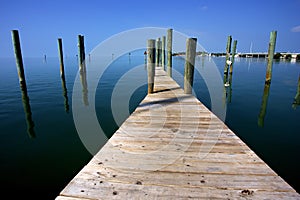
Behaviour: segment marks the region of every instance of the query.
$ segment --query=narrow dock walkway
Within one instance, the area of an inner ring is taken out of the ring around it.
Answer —
[[[268,166],[218,118],[193,96],[185,94],[178,84],[160,68],[156,68],[154,93],[146,96],[130,117],[126,120],[109,141],[60,193],[56,200],[99,199],[186,199],[192,198],[197,199],[300,199],[300,195]]]

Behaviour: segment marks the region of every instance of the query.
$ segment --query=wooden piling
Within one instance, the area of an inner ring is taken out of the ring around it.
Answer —
[[[18,30],[12,30],[12,41],[13,43],[15,56],[17,69],[18,71],[18,75],[21,88],[26,88],[26,82],[24,70],[22,56],[21,48],[20,43],[19,35]]]
[[[61,77],[65,77],[64,70],[64,66],[63,53],[62,42],[62,38],[58,38],[58,48],[59,52],[60,66],[60,75]]]
[[[167,72],[168,76],[172,77],[172,41],[173,29],[168,29],[167,32]]]
[[[155,60],[156,62],[155,55],[155,40],[151,39],[149,39],[147,45],[147,62],[148,80],[148,94],[153,93],[154,85],[155,67]]]
[[[227,76],[228,72],[228,63],[227,63],[230,57],[231,47],[232,38],[231,35],[229,36],[228,37],[226,49],[226,57],[225,61],[224,74],[226,74]]]
[[[165,70],[166,60],[166,53],[165,55],[166,47],[166,36],[162,36],[162,48],[161,59],[161,63],[164,70]]]
[[[298,83],[297,92],[295,96],[294,101],[292,107],[295,108],[299,105],[300,105],[300,74],[298,78]]]
[[[236,52],[237,40],[234,40],[233,45],[232,56],[231,63],[229,71],[230,74],[234,73],[233,72],[233,68],[235,57]]]
[[[277,31],[272,31],[270,34],[269,48],[268,51],[268,61],[267,65],[266,78],[265,83],[270,84],[271,82],[272,72],[272,68],[274,55],[276,43]]]
[[[185,94],[191,94],[192,92],[193,82],[194,72],[195,58],[196,54],[196,50],[197,38],[188,38],[186,44],[186,58],[185,62],[184,79],[184,90]]]
[[[161,45],[162,47],[161,43],[161,39],[159,38],[157,38],[156,43],[156,61],[155,62],[156,66],[160,66],[161,60]]]
[[[79,58],[79,66],[80,70],[85,70],[85,53],[84,40],[84,36],[82,35],[78,35],[78,42]]]

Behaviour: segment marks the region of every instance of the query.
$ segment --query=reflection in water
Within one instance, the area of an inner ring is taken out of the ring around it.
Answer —
[[[229,77],[228,79],[228,75],[224,74],[223,80],[224,84],[224,88],[223,101],[224,107],[226,103],[226,102],[231,103],[232,95],[232,72],[231,74],[230,72]]]
[[[63,93],[64,99],[65,110],[68,114],[69,112],[69,104],[68,100],[67,89],[65,80],[65,76],[61,76],[62,84]]]
[[[81,69],[80,70],[80,76],[82,87],[83,101],[84,105],[88,106],[89,105],[88,98],[88,92],[86,73],[86,65],[83,65]]]
[[[292,105],[292,107],[296,109],[297,106],[300,105],[300,76],[299,74],[298,82],[298,86],[296,95],[294,99],[294,101]]]
[[[29,98],[27,92],[26,82],[25,84],[21,84],[20,82],[20,86],[22,94],[22,101],[25,114],[27,127],[27,133],[29,134],[30,138],[35,138],[36,136],[34,130],[34,123],[32,119],[31,106],[30,108]]]
[[[264,91],[262,101],[260,112],[258,119],[258,125],[261,127],[265,126],[264,125],[264,120],[266,112],[268,99],[269,95],[270,88],[270,84],[266,83],[264,87]]]

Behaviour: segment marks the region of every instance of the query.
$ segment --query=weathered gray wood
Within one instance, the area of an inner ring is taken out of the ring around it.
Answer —
[[[58,49],[59,53],[60,65],[60,76],[63,77],[65,76],[64,71],[64,65],[63,54],[62,39],[63,38],[58,38]]]
[[[78,35],[78,50],[79,56],[78,54],[79,58],[79,67],[81,71],[85,71],[85,51],[84,40],[84,36],[82,35]]]
[[[166,60],[166,36],[162,36],[162,48],[161,59],[161,63],[164,70],[165,70]]]
[[[156,56],[155,53],[156,52],[155,47],[155,40],[151,39],[149,39],[147,45],[147,63],[148,81],[148,94],[153,93],[154,85],[155,67]]]
[[[194,73],[195,58],[196,54],[197,39],[195,38],[188,38],[186,44],[186,58],[185,62],[184,79],[184,92],[187,94],[191,94],[192,92],[193,83]]]
[[[24,70],[23,63],[21,48],[19,36],[18,30],[12,30],[12,40],[14,48],[14,52],[16,61],[16,65],[17,67],[19,80],[21,87],[22,87],[26,88],[26,82]]]
[[[274,55],[276,43],[277,31],[272,31],[270,34],[270,38],[268,52],[268,61],[267,65],[266,78],[265,82],[268,84],[272,83],[271,82],[272,72],[272,68]]]
[[[160,66],[161,62],[161,45],[162,47],[161,39],[159,38],[157,38],[156,42],[156,46],[155,51],[156,49],[155,59],[156,57],[155,64],[156,66]]]
[[[234,40],[233,45],[232,56],[231,63],[229,71],[230,74],[234,73],[233,72],[233,68],[235,57],[236,52],[237,40]]]
[[[173,33],[173,29],[168,29],[167,32],[167,70],[168,76],[172,77],[172,43]]]
[[[241,140],[216,116],[212,113],[192,95],[188,95],[160,68],[155,68],[155,83],[153,93],[147,95],[137,108],[86,166],[79,172],[61,192],[57,200],[72,200],[77,198],[90,199],[218,199],[300,199],[300,195],[280,177]]]
[[[228,61],[230,57],[231,47],[232,40],[232,36],[230,34],[228,37],[226,48],[226,56],[225,63],[224,72],[224,76],[226,75],[227,77],[228,73]]]

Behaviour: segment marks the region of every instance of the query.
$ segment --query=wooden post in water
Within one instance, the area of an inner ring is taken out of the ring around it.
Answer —
[[[20,44],[20,42],[18,30],[12,30],[12,38],[14,49],[15,56],[17,69],[18,71],[18,75],[21,88],[25,87],[26,89],[26,82],[24,70],[22,56]]]
[[[166,61],[165,63],[166,59],[166,54],[165,53],[166,49],[165,51],[166,47],[166,36],[162,36],[162,49],[161,60],[163,61],[161,61],[163,69],[165,70],[165,69]]]
[[[172,77],[172,41],[173,29],[168,29],[167,32],[167,72],[168,76]]]
[[[22,101],[25,114],[26,121],[27,127],[27,131],[30,137],[33,138],[37,136],[35,136],[34,127],[34,123],[32,119],[31,107],[30,106],[29,99],[27,91],[26,82],[23,64],[21,49],[19,35],[18,30],[12,30],[12,40],[14,48],[15,57],[16,61],[16,64],[18,72],[19,81],[22,94]]]
[[[231,47],[232,38],[231,35],[229,36],[228,37],[226,49],[226,57],[224,71],[224,73],[227,77],[228,73],[228,61],[230,57]]]
[[[233,68],[235,57],[236,52],[237,40],[234,40],[233,45],[232,56],[231,63],[229,71],[230,74],[234,73],[233,72]]]
[[[85,53],[84,40],[84,36],[82,35],[78,35],[78,42],[79,58],[79,66],[80,70],[85,70]]]
[[[196,54],[196,50],[197,38],[188,38],[186,44],[186,57],[184,75],[184,90],[185,94],[191,94],[192,92],[193,82],[194,72],[195,58]]]
[[[147,45],[147,62],[148,80],[148,94],[149,94],[153,93],[154,85],[155,67],[155,60],[156,62],[155,55],[155,40],[151,39],[149,39]]]
[[[61,77],[65,77],[64,70],[64,66],[63,53],[62,42],[62,38],[58,38],[58,48],[59,52],[60,66],[60,75]]]
[[[296,95],[294,99],[294,101],[292,107],[295,108],[296,108],[296,106],[300,105],[300,76],[299,74],[298,82],[298,86]]]
[[[268,60],[267,67],[266,78],[265,83],[269,84],[271,83],[272,71],[272,67],[274,55],[276,43],[277,31],[272,31],[270,34],[269,48],[268,51]]]
[[[161,39],[159,38],[157,38],[156,43],[156,63],[155,61],[156,65],[156,66],[160,66],[161,60],[161,45],[162,47],[161,43]]]

